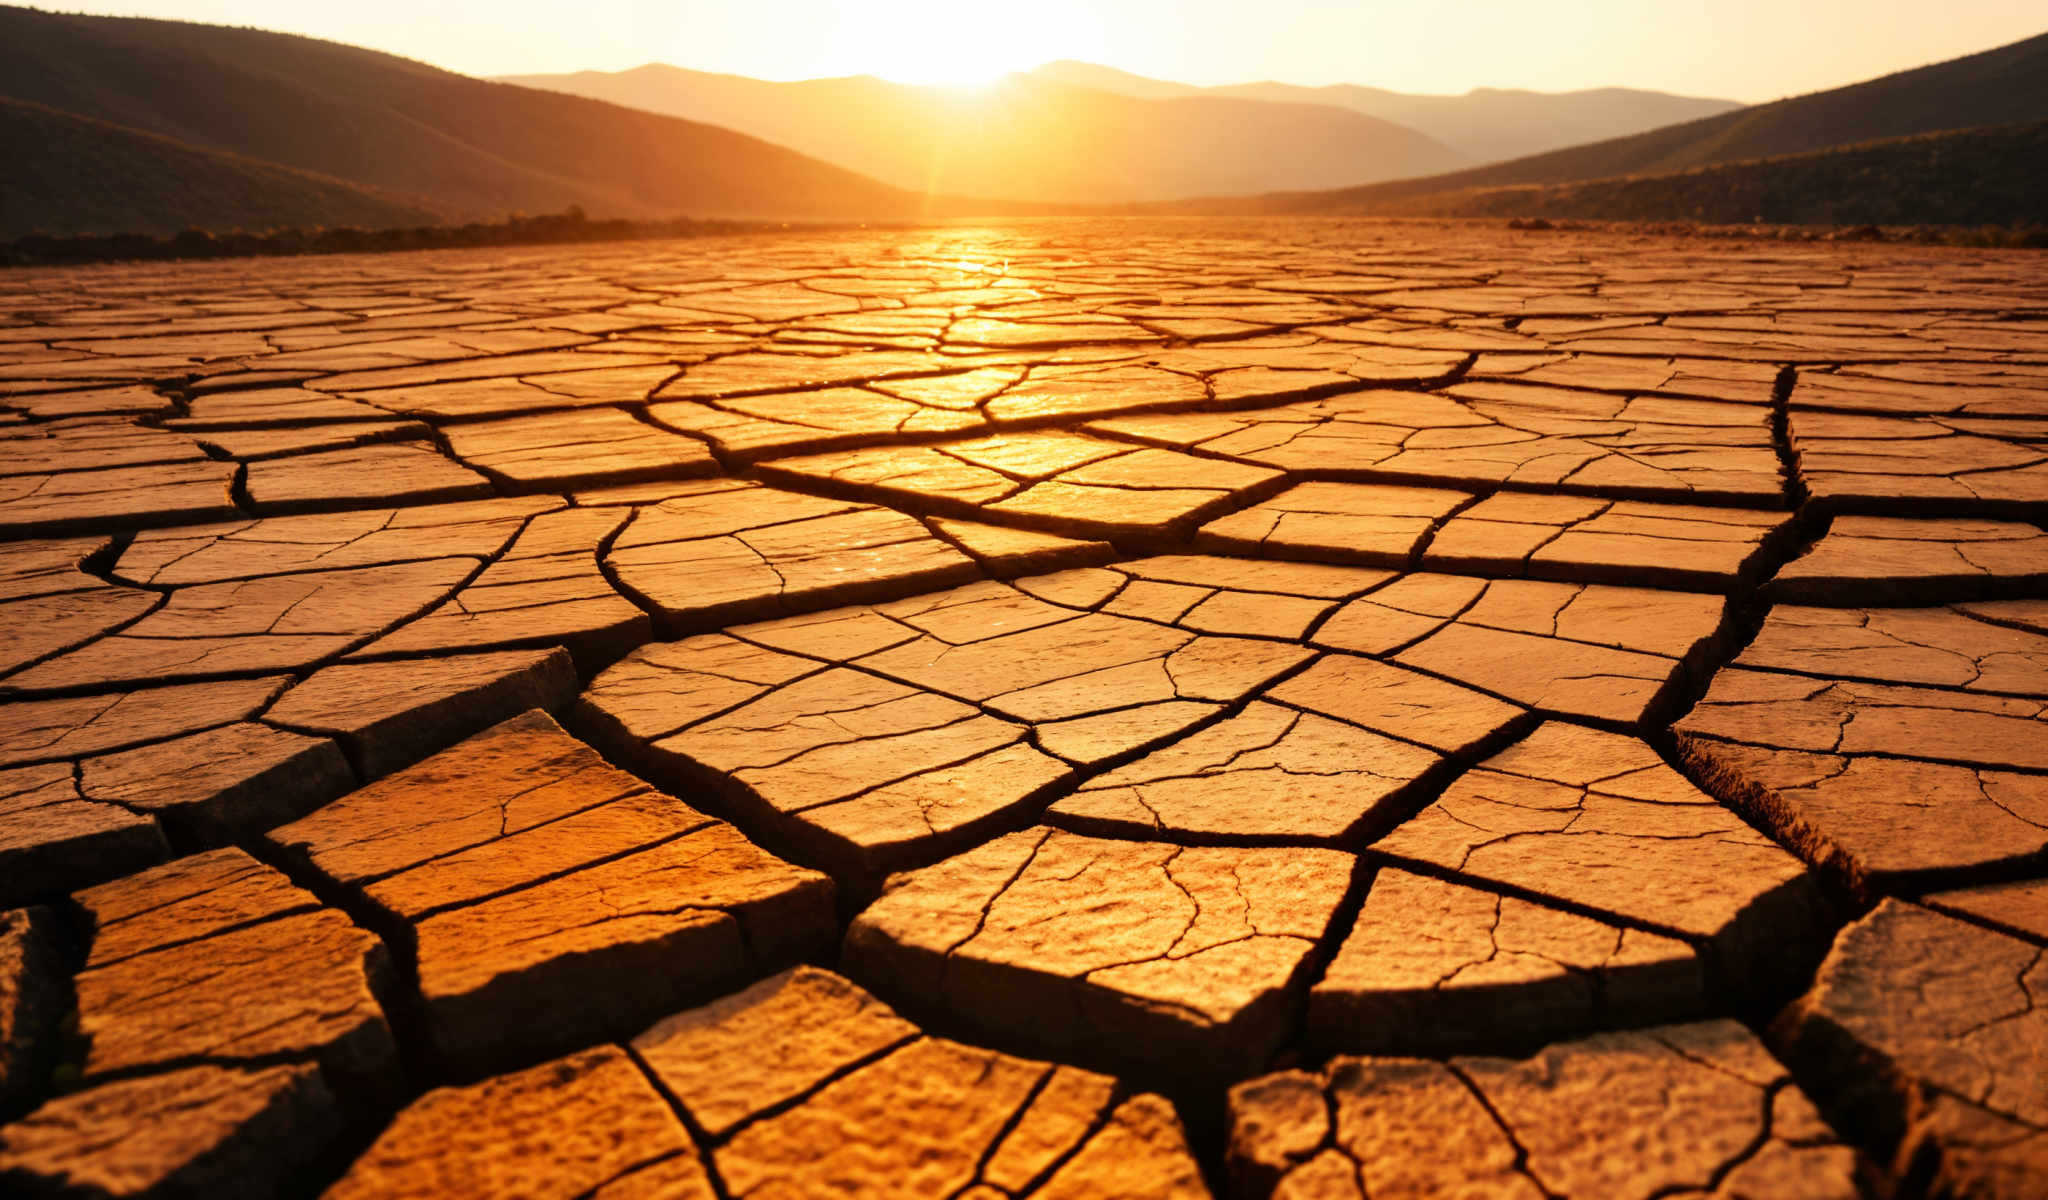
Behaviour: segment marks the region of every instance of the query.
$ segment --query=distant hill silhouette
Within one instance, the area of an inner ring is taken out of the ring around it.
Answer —
[[[1895,138],[1799,154],[1712,165],[1679,171],[1568,183],[1487,188],[1427,195],[1373,207],[1375,214],[1631,221],[1685,221],[1709,224],[1910,225],[2024,225],[2048,222],[2048,121]]]
[[[62,178],[88,160],[111,192],[77,197],[81,214],[102,212],[152,228],[198,210],[158,196],[150,170],[163,148],[136,133],[172,139],[192,151],[181,159],[192,172],[206,155],[232,155],[398,197],[398,204],[464,221],[582,206],[594,216],[808,218],[915,216],[926,210],[923,198],[731,130],[553,93],[472,79],[394,56],[313,39],[246,29],[144,19],[88,17],[0,6],[0,95],[104,124],[73,126],[61,146],[28,141],[6,167],[5,178]],[[305,180],[242,170],[248,187],[268,178],[281,190],[203,222],[216,228],[259,211],[291,212],[293,222],[317,222],[337,201],[305,192]],[[60,209],[47,214],[55,233],[83,229]],[[117,166],[126,152],[143,156],[125,176]]]
[[[1487,189],[1671,173],[1698,167],[1810,152],[1911,135],[2048,120],[2048,33],[1996,49],[1839,88],[1791,98],[1639,134],[1464,171],[1348,189],[1221,200],[1191,207],[1231,212],[1308,213],[1341,211],[1357,213],[1434,211],[1441,205],[1423,200]]]
[[[286,225],[386,227],[428,224],[448,219],[450,212],[421,201],[381,193],[340,180],[225,153],[198,149],[176,140],[0,97],[0,160],[11,165],[0,179],[0,241],[37,231],[170,234],[194,227],[265,229]]]
[[[1403,126],[1340,107],[1318,103],[1281,103],[1204,94],[1149,100],[1017,74],[985,87],[913,86],[862,76],[783,83],[653,64],[628,71],[508,77],[504,82],[560,91],[737,129],[905,188],[1056,203],[1108,204],[1286,188],[1325,188],[1447,170],[1474,160]]]
[[[1096,64],[1062,61],[1044,65],[1030,73],[1034,77],[1143,98],[1221,97],[1342,107],[1411,128],[1480,163],[1516,158],[1563,147],[1621,136],[1741,108],[1740,102],[1623,88],[1604,88],[1555,93],[1480,87],[1460,95],[1413,94],[1357,85],[1305,86],[1265,81],[1205,88],[1147,78]]]

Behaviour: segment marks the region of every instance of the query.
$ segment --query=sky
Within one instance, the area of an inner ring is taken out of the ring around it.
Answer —
[[[85,11],[257,26],[374,47],[474,75],[617,70],[654,62],[779,80],[869,73],[906,82],[976,82],[1059,58],[1097,62],[1154,77],[1204,84],[1275,80],[1305,84],[1360,83],[1402,91],[1458,93],[1480,85],[1554,91],[1620,85],[1757,103],[1951,58],[2048,31],[2048,5],[2041,0],[1322,0],[629,0],[349,0],[344,4],[279,4],[274,0],[143,0],[85,5]]]

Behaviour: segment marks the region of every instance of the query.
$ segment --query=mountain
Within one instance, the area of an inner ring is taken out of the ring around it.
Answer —
[[[1034,78],[1142,99],[1168,99],[1201,96],[1208,90],[1199,86],[1147,77],[1104,65],[1070,60],[1060,60],[1044,64],[1025,73]]]
[[[263,229],[285,226],[350,226],[381,228],[437,223],[449,217],[445,210],[336,179],[225,153],[198,149],[176,140],[0,97],[0,159],[11,167],[0,179],[0,241],[39,231],[170,234],[192,227]]]
[[[1152,100],[1014,74],[987,87],[912,86],[866,76],[781,83],[654,64],[622,72],[510,77],[502,82],[545,88],[733,128],[909,189],[1059,203],[1108,204],[1292,188],[1325,188],[1441,171],[1473,161],[1405,127],[1340,107],[1199,95]]]
[[[2048,220],[2048,121],[1901,137],[1786,156],[1741,161],[1679,171],[1576,182],[1475,189],[1415,197],[1375,209],[1377,214],[1633,221],[1682,221],[1712,224],[2039,226]]]
[[[131,18],[87,17],[0,6],[0,96],[86,120],[69,130],[77,145],[27,143],[7,165],[7,177],[57,177],[92,156],[95,172],[117,195],[82,196],[85,211],[127,201],[131,218],[155,226],[189,219],[167,198],[156,197],[151,170],[161,146],[141,134],[174,141],[190,151],[179,159],[192,171],[204,157],[223,155],[335,180],[455,219],[496,219],[511,211],[554,212],[576,204],[601,217],[865,218],[918,215],[927,209],[923,198],[734,131],[563,95],[470,78],[390,55],[318,40],[249,29]],[[302,178],[241,170],[250,187],[260,178],[305,201],[294,220],[312,223],[327,201],[311,203]],[[126,175],[116,168],[125,153],[141,155]],[[226,208],[211,227],[235,220]]]
[[[2003,47],[1839,88],[1773,102],[1635,135],[1453,173],[1340,190],[1217,201],[1208,208],[1236,212],[1412,212],[1432,209],[1417,198],[1450,196],[1485,189],[1664,174],[1713,165],[1812,152],[1927,133],[2048,121],[2048,33]]]
[[[1520,157],[1568,146],[1622,136],[1741,108],[1739,102],[1620,88],[1606,88],[1557,93],[1481,88],[1459,95],[1412,94],[1356,85],[1306,86],[1269,82],[1203,88],[1149,78],[1094,64],[1061,60],[1031,71],[1032,77],[1143,98],[1210,96],[1342,107],[1413,129],[1481,163]]]

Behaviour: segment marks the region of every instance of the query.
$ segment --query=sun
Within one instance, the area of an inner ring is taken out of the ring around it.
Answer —
[[[1033,6],[1013,3],[985,3],[974,0],[902,0],[874,5],[862,22],[838,27],[852,44],[842,46],[842,55],[856,70],[901,83],[927,85],[987,85],[1007,74],[1086,51],[1062,24],[1038,21]]]

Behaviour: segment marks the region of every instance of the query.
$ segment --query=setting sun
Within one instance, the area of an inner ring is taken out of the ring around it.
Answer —
[[[924,85],[986,85],[1011,72],[1028,69],[1049,60],[1090,54],[1101,41],[1100,23],[1084,5],[1069,3],[1022,5],[953,3],[946,0],[897,0],[869,5],[837,7],[814,15],[808,37],[834,45],[838,60],[859,65],[859,72],[901,83]],[[678,53],[678,61],[689,61],[687,53]]]

